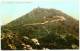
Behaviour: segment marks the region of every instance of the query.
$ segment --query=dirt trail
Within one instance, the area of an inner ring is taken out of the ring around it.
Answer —
[[[23,26],[30,25],[39,25],[40,24],[41,25],[54,22],[63,21],[65,20],[65,18],[61,18],[63,17],[57,19],[49,21],[48,20],[44,22],[40,23],[36,23],[30,24],[23,25]]]

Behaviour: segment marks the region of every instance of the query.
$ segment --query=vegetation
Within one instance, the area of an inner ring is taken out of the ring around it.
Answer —
[[[41,49],[45,48],[46,50],[46,48],[51,49],[78,49],[79,47],[79,21],[75,19],[70,16],[69,16],[62,12],[58,10],[54,9],[49,9],[39,8],[35,8],[37,9],[32,9],[34,10],[29,13],[13,21],[8,24],[2,26],[1,29],[2,30],[1,33],[2,33],[1,36],[1,49],[6,50],[11,50],[15,49],[20,50],[26,49],[27,50],[31,50],[27,47],[32,47],[32,49]],[[32,39],[35,38],[39,41],[40,45],[35,45],[37,44],[33,43],[31,39]],[[59,20],[58,16],[59,17],[62,17],[63,16],[66,20],[63,21]],[[48,22],[44,24],[41,24],[45,22]],[[58,20],[60,21],[55,21]],[[55,22],[50,22],[53,21]],[[25,36],[26,38],[23,37]]]

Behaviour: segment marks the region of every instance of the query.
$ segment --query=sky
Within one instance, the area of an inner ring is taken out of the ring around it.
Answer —
[[[26,14],[30,12],[33,8],[41,7],[42,8],[51,8],[55,9],[60,10],[69,15],[76,19],[79,19],[79,7],[78,9],[79,5],[79,2],[78,4],[79,0],[0,0],[0,25],[3,25],[8,23],[11,22],[11,21],[16,19],[17,18],[21,17],[21,16]]]

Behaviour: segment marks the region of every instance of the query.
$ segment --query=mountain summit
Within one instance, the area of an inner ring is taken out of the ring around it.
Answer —
[[[11,42],[13,42],[15,43],[11,43],[16,47],[16,49],[19,47],[15,46],[18,45],[17,42],[18,40],[21,44],[22,42],[26,44],[25,42],[29,42],[25,40],[22,39],[25,39],[24,36],[28,37],[28,39],[30,39],[34,38],[38,39],[40,43],[40,47],[45,47],[45,48],[54,49],[78,49],[79,47],[79,21],[66,14],[61,11],[54,9],[37,8],[36,8],[34,9],[30,12],[13,21],[8,24],[7,24],[3,26],[2,26],[1,30],[2,28],[2,42],[3,42],[1,46],[2,46],[2,49],[6,49],[5,48],[5,46],[9,46],[8,45],[10,42],[9,42],[7,38],[6,38],[5,37],[5,36],[9,38]],[[35,49],[39,49],[33,46],[33,50],[35,48]],[[6,45],[5,45],[3,44],[8,44]],[[6,47],[6,48],[7,50],[8,48]],[[39,48],[40,50],[42,48]],[[30,45],[32,46],[31,43]],[[6,39],[7,39],[6,41],[5,39]],[[23,47],[22,49],[24,49]],[[16,45],[15,44],[16,42]]]

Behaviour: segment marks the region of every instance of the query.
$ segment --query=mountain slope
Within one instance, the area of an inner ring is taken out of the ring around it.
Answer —
[[[20,36],[22,39],[24,35],[25,36],[26,36],[30,38],[30,39],[35,38],[37,38],[41,44],[41,47],[43,47],[51,49],[67,49],[65,48],[70,49],[77,49],[79,45],[79,21],[75,19],[74,19],[70,16],[69,16],[66,14],[58,10],[54,9],[48,9],[40,8],[37,8],[33,9],[30,13],[26,14],[19,18],[13,21],[6,25],[2,26],[2,35],[5,35],[1,37],[3,37],[7,34],[9,35],[9,33],[11,37],[12,36],[11,33],[14,34],[15,34],[15,36]],[[16,35],[17,33],[19,35]],[[4,38],[2,38],[3,41]],[[5,43],[7,41],[6,39]],[[4,47],[3,48],[4,50]]]

